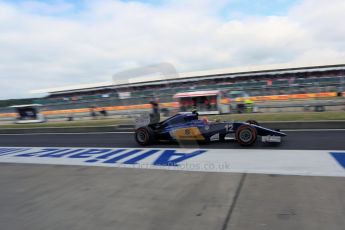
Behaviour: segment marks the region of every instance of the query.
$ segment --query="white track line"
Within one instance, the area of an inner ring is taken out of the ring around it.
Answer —
[[[322,131],[320,132],[327,131],[345,131],[345,129],[288,129],[284,130],[280,130],[283,132],[303,132],[301,131],[306,132],[317,132]]]
[[[121,134],[131,134],[135,132],[86,132],[84,133],[30,133],[14,134],[0,134],[0,136],[9,136],[14,135],[12,136],[21,135],[86,135],[103,134],[112,134],[116,133]]]

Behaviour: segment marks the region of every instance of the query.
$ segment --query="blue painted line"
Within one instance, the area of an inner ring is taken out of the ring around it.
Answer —
[[[330,152],[331,156],[345,169],[345,152]]]
[[[30,149],[28,148],[1,148],[0,151],[0,156],[8,155],[21,152],[22,152]]]

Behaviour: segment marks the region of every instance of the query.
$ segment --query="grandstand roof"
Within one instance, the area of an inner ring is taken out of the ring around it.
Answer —
[[[109,88],[119,88],[133,86],[139,86],[161,84],[166,82],[173,83],[178,82],[195,81],[195,79],[202,80],[213,78],[222,78],[226,75],[230,75],[228,77],[234,78],[244,76],[255,76],[271,74],[295,73],[302,72],[321,71],[341,69],[345,69],[345,61],[343,61],[316,63],[300,64],[294,63],[254,66],[236,67],[221,69],[191,72],[187,72],[178,74],[163,75],[159,72],[154,75],[146,76],[141,76],[119,80],[88,84],[73,85],[61,87],[33,90],[29,93],[48,93],[52,94],[87,91]]]
[[[174,98],[192,97],[205,96],[209,96],[216,95],[221,91],[217,90],[214,90],[210,91],[196,91],[192,92],[178,93],[174,95]]]
[[[12,108],[18,108],[33,107],[39,107],[43,105],[39,104],[26,104],[24,105],[14,105],[9,107]]]

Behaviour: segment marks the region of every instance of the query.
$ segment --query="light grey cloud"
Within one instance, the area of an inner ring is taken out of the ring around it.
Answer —
[[[1,85],[0,98],[30,97],[29,91],[33,89],[96,82],[109,81],[114,73],[131,68],[135,68],[161,62],[168,62],[174,65],[178,71],[193,71],[224,67],[295,62],[305,62],[318,60],[345,59],[345,30],[341,24],[345,19],[345,4],[343,0],[333,0],[331,4],[322,0],[305,0],[294,6],[283,16],[256,16],[250,15],[236,19],[227,19],[218,15],[223,7],[228,5],[229,1],[198,0],[192,1],[168,1],[159,5],[107,0],[85,1],[83,7],[79,9],[65,1],[57,1],[53,4],[32,1],[18,5],[0,1],[0,81]]]

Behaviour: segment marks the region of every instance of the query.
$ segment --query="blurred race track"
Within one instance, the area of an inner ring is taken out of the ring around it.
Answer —
[[[158,170],[123,168],[30,164],[0,163],[0,230],[15,230],[19,229],[34,230],[56,229],[83,230],[103,229],[116,230],[140,229],[149,230],[191,230],[196,229],[215,230],[254,230],[258,229],[273,230],[322,230],[326,229],[343,230],[345,225],[345,177],[263,175],[242,173],[223,173]],[[75,134],[46,134],[0,135],[0,146],[91,147],[138,147],[134,141],[132,133],[124,132],[123,133]],[[253,148],[271,149],[328,150],[345,150],[345,131],[290,131],[282,144],[278,146],[259,144]],[[202,145],[202,148],[226,149],[231,148],[241,148],[234,142]],[[163,143],[150,147],[161,147],[178,148],[179,144]]]
[[[90,133],[68,134],[0,134],[0,146],[31,147],[134,147],[132,148],[139,147],[134,140],[132,132],[116,132],[111,133]],[[254,146],[249,148],[278,149],[288,149],[311,150],[345,150],[345,130],[321,130],[315,131],[311,130],[305,131],[299,131],[286,131],[287,137],[283,138],[283,142],[279,145],[274,145],[264,144],[259,142]],[[237,144],[228,140],[228,142],[222,142],[206,144],[202,144],[202,148],[219,149],[242,148]],[[177,148],[181,146],[176,143],[170,143],[166,142],[149,146],[160,148],[168,147]],[[199,147],[194,143],[185,143],[182,147]]]

